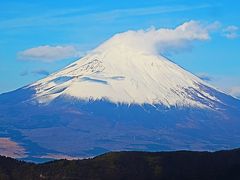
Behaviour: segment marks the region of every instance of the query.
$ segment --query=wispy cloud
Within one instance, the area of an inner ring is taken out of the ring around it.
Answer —
[[[118,18],[136,16],[141,16],[148,15],[159,14],[172,13],[185,11],[189,11],[199,9],[208,8],[212,7],[212,5],[206,4],[202,4],[200,5],[194,5],[190,6],[184,5],[166,6],[149,7],[141,8],[135,8],[121,9],[117,9],[109,11],[92,14],[92,15],[96,15],[100,17],[98,18],[105,18],[103,19],[112,18],[116,19]]]
[[[240,98],[240,85],[238,86],[236,86],[229,88],[229,93],[234,96],[238,98]]]
[[[199,73],[195,75],[199,76],[198,77],[204,81],[209,82],[213,79],[212,78],[209,74],[205,73]]]
[[[47,76],[51,73],[49,71],[42,69],[36,69],[38,70],[34,70],[30,71],[26,70],[21,73],[20,72],[20,76],[37,75],[38,77],[38,75],[43,76]]]
[[[79,54],[75,47],[71,46],[54,46],[44,45],[46,46],[41,46],[28,49],[25,50],[18,53],[18,58],[22,60],[39,61],[48,62],[52,62],[61,60],[69,58],[78,57]]]
[[[164,6],[158,6],[142,8],[115,9],[103,11],[95,12],[90,9],[84,9],[80,8],[72,9],[60,9],[52,11],[42,14],[33,16],[33,15],[25,17],[14,18],[8,20],[0,21],[0,29],[19,28],[26,27],[51,26],[55,26],[67,24],[76,24],[76,22],[81,21],[85,19],[96,21],[111,21],[116,20],[120,18],[127,18],[135,16],[139,16],[169,13],[182,12],[200,9],[213,7],[213,5],[205,4],[198,5],[191,5],[193,6],[186,5]]]
[[[25,70],[26,71],[21,72],[20,75],[21,76],[26,76],[30,73],[29,72]]]
[[[239,32],[239,28],[236,26],[232,25],[230,26],[229,26],[224,29],[223,30],[223,34],[226,38],[230,39],[234,39],[239,37],[238,30]]]
[[[240,98],[240,77],[231,76],[215,75],[211,75],[207,73],[198,73],[197,75],[198,77],[219,89],[235,97]]]
[[[41,70],[35,70],[31,72],[32,74],[44,76],[47,76],[51,73],[46,70],[39,69]]]

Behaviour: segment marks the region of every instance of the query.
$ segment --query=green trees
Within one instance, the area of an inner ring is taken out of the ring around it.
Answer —
[[[136,179],[140,180],[145,179],[149,180],[153,179],[168,180],[177,180],[181,179],[188,180],[212,180],[216,179],[219,180],[223,179],[240,180],[240,150],[233,150],[231,151],[224,151],[212,153],[208,152],[190,152],[186,151],[153,153],[147,152],[124,152],[108,153],[92,159],[80,160],[74,160],[70,161],[66,160],[59,160],[41,164],[28,163],[10,158],[0,157],[0,180],[24,180],[36,180],[41,179],[60,180],[58,179],[103,180],[113,179],[115,180]]]

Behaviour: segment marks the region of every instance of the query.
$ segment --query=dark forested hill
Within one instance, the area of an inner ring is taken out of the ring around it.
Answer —
[[[168,180],[199,180],[240,180],[240,149],[236,149],[237,150],[221,151],[212,153],[208,152],[192,152],[188,151],[168,152],[151,153],[147,152],[117,152],[105,154],[92,159],[80,160],[74,160],[70,161],[66,160],[59,160],[41,164],[28,163],[5,157],[0,157],[0,179],[20,179],[22,180],[33,179],[90,179],[94,180],[107,179],[120,180],[131,179],[145,179],[149,180],[153,179]]]

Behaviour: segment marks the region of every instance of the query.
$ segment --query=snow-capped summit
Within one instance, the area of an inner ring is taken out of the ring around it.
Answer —
[[[130,38],[123,33],[116,35],[89,53],[84,57],[61,70],[33,84],[37,92],[35,98],[39,103],[48,103],[60,96],[68,96],[83,100],[99,100],[103,99],[114,103],[135,104],[152,104],[150,105],[160,104],[166,106],[185,106],[208,107],[213,107],[215,102],[220,102],[217,98],[202,89],[202,86],[209,86],[197,77],[170,61],[164,57],[153,52],[151,48],[143,48],[140,42],[136,41],[136,37]]]

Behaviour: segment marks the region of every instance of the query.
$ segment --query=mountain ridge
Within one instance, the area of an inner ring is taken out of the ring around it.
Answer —
[[[10,158],[0,156],[0,179],[11,179],[15,180],[20,179],[101,179],[144,179],[156,179],[163,180],[170,179],[174,180],[181,179],[192,180],[190,179],[201,180],[223,180],[227,179],[236,180],[240,178],[239,170],[240,170],[240,149],[234,149],[234,150],[211,152],[173,151],[175,152],[157,152],[153,153],[147,152],[111,152],[92,158],[80,160],[57,160],[45,163],[38,164],[32,163],[28,163]]]

